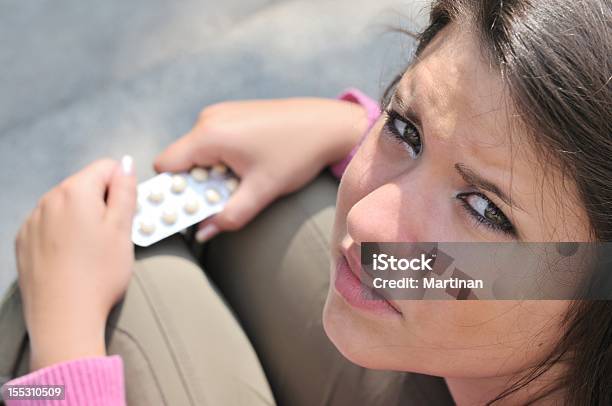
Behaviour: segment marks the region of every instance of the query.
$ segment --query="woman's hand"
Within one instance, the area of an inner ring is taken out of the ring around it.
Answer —
[[[361,106],[348,102],[325,99],[285,99],[279,100],[229,102],[214,105],[203,110],[193,130],[168,147],[156,160],[155,167],[158,172],[177,172],[187,170],[196,165],[204,166],[220,163],[228,165],[242,180],[237,192],[233,195],[223,212],[203,222],[196,237],[200,242],[209,239],[219,231],[239,229],[275,199],[298,189],[315,177],[324,167],[344,158],[358,142],[367,127],[367,114]]]
[[[83,357],[105,355],[104,330],[109,311],[125,292],[130,278],[133,261],[133,247],[129,237],[136,201],[136,182],[132,172],[131,158],[125,156],[121,165],[111,160],[98,161],[64,181],[44,196],[20,230],[16,240],[16,252],[25,319],[30,338],[32,370],[59,362]]]

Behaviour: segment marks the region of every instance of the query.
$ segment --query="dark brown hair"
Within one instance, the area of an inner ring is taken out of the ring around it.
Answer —
[[[437,0],[432,3],[429,24],[418,36],[416,59],[437,34],[449,24],[466,24],[478,31],[483,49],[507,85],[513,104],[526,128],[530,129],[532,142],[544,162],[553,163],[574,182],[581,202],[587,213],[593,240],[612,242],[612,1],[605,0]],[[567,373],[554,385],[541,392],[532,402],[542,399],[556,391],[562,390],[567,405],[612,405],[612,301],[575,301],[564,318],[564,333],[551,354],[489,403],[494,403],[523,388],[559,362],[568,363]],[[387,101],[403,75],[398,75],[384,94]]]

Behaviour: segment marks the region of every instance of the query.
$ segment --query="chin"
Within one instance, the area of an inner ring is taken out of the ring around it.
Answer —
[[[360,366],[371,369],[386,369],[389,367],[382,360],[380,355],[371,349],[379,347],[369,339],[374,337],[371,328],[365,321],[361,321],[359,316],[354,314],[355,310],[348,305],[331,288],[328,294],[323,313],[323,323],[324,329],[328,337],[341,354],[351,362]]]
[[[423,346],[415,346],[408,342],[397,341],[401,329],[387,322],[376,321],[365,317],[349,305],[331,288],[328,294],[323,313],[323,326],[328,337],[342,355],[350,361],[355,364],[368,369],[401,371],[422,373],[432,375],[438,375],[449,366],[444,361],[440,365],[441,358],[436,356],[437,350],[431,351],[423,351]]]

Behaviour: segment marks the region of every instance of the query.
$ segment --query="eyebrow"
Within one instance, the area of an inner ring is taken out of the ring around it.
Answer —
[[[464,180],[464,181],[470,185],[490,192],[496,195],[505,203],[509,206],[523,210],[516,202],[511,199],[508,195],[492,182],[485,179],[479,175],[472,169],[466,165],[461,163],[456,163],[455,168]]]
[[[462,163],[456,163],[455,168],[465,182],[472,186],[497,195],[501,200],[509,206],[524,211],[523,209],[500,188],[492,182],[482,177],[475,171],[468,166]],[[420,129],[422,128],[420,119],[416,109],[412,103],[408,103],[400,94],[399,90],[396,90],[392,99],[392,103],[400,114],[411,121]]]
[[[393,96],[392,100],[392,104],[397,110],[397,112],[405,118],[411,121],[417,128],[421,129],[422,127],[420,118],[417,109],[414,105],[414,103],[408,103],[405,99],[401,97],[400,92],[396,90]]]

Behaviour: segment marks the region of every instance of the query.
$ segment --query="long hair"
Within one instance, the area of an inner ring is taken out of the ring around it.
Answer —
[[[468,24],[478,32],[480,41],[492,66],[496,68],[507,86],[515,108],[530,134],[533,145],[546,164],[554,164],[576,184],[580,201],[587,213],[593,241],[612,242],[612,1],[606,0],[437,0],[432,3],[429,25],[417,36],[418,44],[415,57],[419,56],[437,34],[450,23]],[[534,402],[562,389],[567,404],[573,406],[612,405],[612,301],[574,301],[564,318],[564,331],[555,348],[546,358],[488,403],[494,403],[525,387],[561,360],[568,365],[567,372],[555,385],[547,388],[533,398]],[[384,100],[388,100],[403,75],[398,75],[385,91]]]

